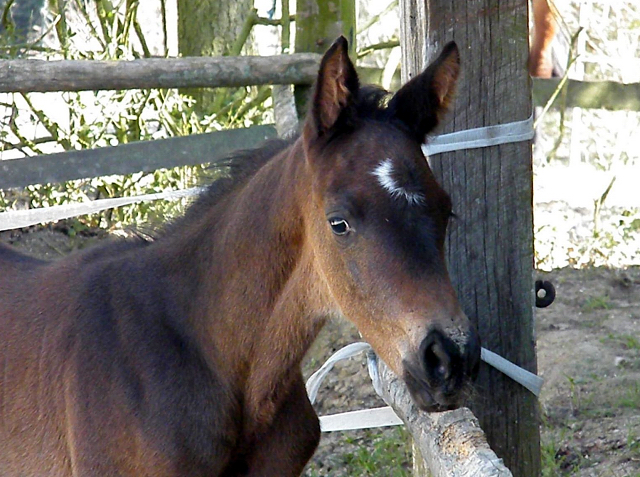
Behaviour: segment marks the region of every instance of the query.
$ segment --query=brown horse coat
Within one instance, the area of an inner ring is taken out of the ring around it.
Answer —
[[[234,162],[232,177],[217,182],[156,241],[133,240],[108,244],[50,263],[32,259],[3,246],[0,257],[0,476],[297,476],[320,440],[318,420],[305,394],[299,363],[327,317],[344,316],[351,319],[390,367],[404,377],[418,404],[428,411],[458,407],[479,363],[478,337],[460,309],[448,279],[442,249],[451,204],[447,194],[437,185],[419,148],[427,132],[434,128],[450,101],[459,69],[458,49],[450,44],[438,60],[385,104],[382,92],[360,88],[343,39],[339,39],[323,58],[309,116],[301,138],[289,143],[277,142]]]

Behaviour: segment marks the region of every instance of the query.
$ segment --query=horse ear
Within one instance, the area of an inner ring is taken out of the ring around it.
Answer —
[[[424,142],[426,134],[435,128],[447,112],[452,101],[460,68],[460,57],[457,45],[453,42],[449,42],[444,48],[440,55],[427,69],[404,85],[391,99],[388,107],[391,114],[405,124],[415,136],[420,143]]]
[[[348,56],[348,42],[342,35],[332,45],[322,58],[319,70],[310,111],[305,128],[305,135],[310,136],[306,139],[321,136],[334,126],[343,112],[349,108],[359,89],[359,80],[354,67]]]

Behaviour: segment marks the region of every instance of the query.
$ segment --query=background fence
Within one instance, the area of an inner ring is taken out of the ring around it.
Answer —
[[[314,80],[321,55],[311,53],[268,57],[244,58],[199,58],[138,60],[129,62],[11,60],[0,60],[0,93],[19,92],[42,92],[117,89],[248,86],[281,84],[310,85]],[[113,174],[122,174],[210,162],[239,148],[254,147],[275,134],[274,126],[254,126],[245,130],[239,129],[185,137],[142,142],[101,149],[73,151],[55,154],[0,161],[0,189],[22,187],[32,184],[53,183]],[[551,107],[572,107],[614,110],[640,111],[640,83],[625,84],[609,81],[587,81],[567,80],[562,86],[566,91],[566,97],[558,95],[561,78],[535,79],[533,83],[533,97],[535,106],[545,106],[554,97]],[[381,71],[369,68],[358,71],[366,80],[379,78]]]

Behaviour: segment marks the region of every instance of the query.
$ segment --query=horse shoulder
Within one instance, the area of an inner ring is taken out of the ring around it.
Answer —
[[[107,475],[117,469],[124,475],[220,475],[231,459],[240,438],[242,418],[241,399],[231,390],[227,379],[209,362],[183,322],[184,306],[156,268],[157,258],[149,255],[145,244],[134,242],[102,246],[52,262],[35,260],[2,246],[0,250],[0,272],[11,270],[12,274],[0,273],[0,331],[5,339],[0,342],[0,358],[4,363],[4,373],[0,373],[0,411],[11,418],[0,424],[1,468],[41,469],[36,457],[43,448],[52,458],[51,475],[64,474],[71,463],[83,476],[102,468]],[[18,435],[12,433],[11,428],[23,429]]]
[[[175,466],[177,462],[193,467],[188,475],[217,475],[226,464],[238,437],[234,424],[238,406],[221,376],[205,361],[200,349],[180,323],[180,306],[171,302],[172,290],[163,288],[161,280],[154,280],[154,270],[132,262],[125,257],[117,260],[102,259],[84,272],[82,291],[79,296],[82,307],[75,329],[70,352],[70,374],[66,377],[72,381],[75,411],[80,419],[75,442],[100,441],[95,449],[87,449],[85,455],[97,455],[100,448],[105,446],[135,467],[139,456],[158,456],[156,474],[163,475],[160,469]],[[139,466],[149,467],[147,460]]]

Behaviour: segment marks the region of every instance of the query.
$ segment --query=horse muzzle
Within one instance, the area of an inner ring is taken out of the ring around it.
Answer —
[[[416,356],[403,360],[404,373],[403,378],[416,404],[423,410],[433,412],[455,409],[461,406],[473,381],[477,377],[480,360],[480,339],[474,327],[470,326],[463,341],[459,339],[453,340],[445,333],[438,329],[432,329],[423,340],[420,345]]]

